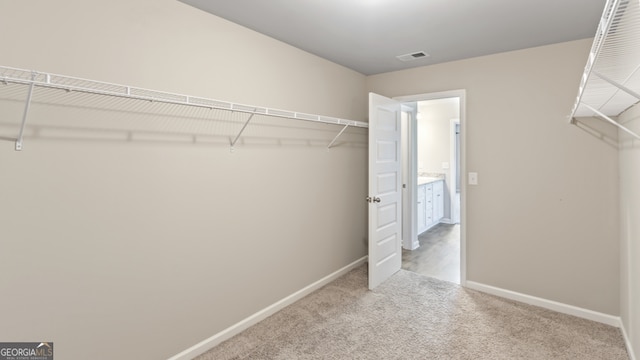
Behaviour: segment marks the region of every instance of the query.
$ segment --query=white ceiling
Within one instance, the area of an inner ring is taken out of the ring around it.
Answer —
[[[605,0],[179,0],[188,4],[367,75],[375,74],[537,46],[593,37],[604,8]],[[407,62],[399,61],[396,56],[425,50],[429,57]]]

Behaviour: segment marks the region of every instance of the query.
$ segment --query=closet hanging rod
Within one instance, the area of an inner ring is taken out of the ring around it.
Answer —
[[[283,118],[336,125],[346,125],[363,128],[368,128],[368,123],[364,122],[319,115],[249,105],[166,92],[79,78],[36,71],[0,66],[0,82],[7,84],[12,83],[42,87],[129,99],[213,109]]]

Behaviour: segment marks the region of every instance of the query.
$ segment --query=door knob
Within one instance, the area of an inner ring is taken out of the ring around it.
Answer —
[[[373,197],[373,198],[369,196],[367,196],[366,199],[367,202],[371,203],[374,202],[372,203],[377,203],[381,202],[381,199],[378,197]]]
[[[378,197],[374,197],[373,200],[374,203],[380,203],[381,201],[382,200]]]

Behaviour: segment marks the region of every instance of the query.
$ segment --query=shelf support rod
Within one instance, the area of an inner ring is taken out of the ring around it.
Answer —
[[[23,136],[30,107],[35,81],[35,77],[36,75],[34,71],[32,74],[32,80],[30,84],[26,101],[21,125],[17,140],[16,139],[15,150],[18,151],[22,151]]]
[[[256,113],[251,113],[251,114],[246,121],[240,131],[235,138],[231,143],[231,151],[233,151],[236,143],[237,142],[249,123],[255,114]]]
[[[640,94],[617,82],[593,70],[593,74],[605,81],[632,96],[640,100]]]
[[[589,105],[582,103],[582,105],[586,107],[605,120],[611,123],[632,136],[637,139],[640,140],[640,136],[638,135],[634,132],[609,117],[601,112],[594,108]]]
[[[349,126],[349,123],[342,128],[342,129],[334,138],[329,144],[327,147],[329,150],[336,141],[344,132]]]

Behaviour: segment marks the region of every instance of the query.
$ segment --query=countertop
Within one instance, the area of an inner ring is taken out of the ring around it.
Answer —
[[[417,185],[421,185],[431,183],[438,181],[444,180],[445,179],[434,177],[418,177],[418,181]]]

